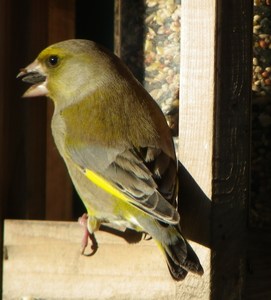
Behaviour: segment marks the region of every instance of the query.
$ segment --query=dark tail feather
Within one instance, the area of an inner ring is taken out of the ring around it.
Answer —
[[[189,244],[185,239],[180,237],[177,242],[166,247],[165,251],[168,267],[172,277],[177,281],[182,280],[186,277],[187,273],[190,272],[200,275],[203,275],[204,271],[196,254],[192,248]]]
[[[197,274],[201,276],[202,274],[203,276],[204,271],[196,254],[188,242],[185,239],[187,250],[187,256],[184,265],[183,265],[185,269],[189,270],[189,271]]]
[[[174,280],[178,281],[183,280],[186,276],[188,272],[183,268],[179,265],[175,264],[174,262],[168,254],[166,252],[166,257],[168,268],[170,272],[170,273]]]

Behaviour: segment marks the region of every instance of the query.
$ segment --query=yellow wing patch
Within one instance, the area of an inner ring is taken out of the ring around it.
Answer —
[[[96,185],[108,193],[121,200],[127,201],[131,200],[129,198],[122,193],[116,188],[111,184],[103,178],[97,174],[88,169],[85,169],[84,172],[86,177]]]

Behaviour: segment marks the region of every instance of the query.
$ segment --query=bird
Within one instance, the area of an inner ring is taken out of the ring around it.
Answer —
[[[54,111],[51,122],[52,134],[57,148],[65,163],[73,183],[86,209],[85,221],[89,235],[93,236],[102,224],[109,223],[146,233],[152,237],[164,255],[170,274],[175,281],[183,280],[190,271],[201,276],[204,272],[198,257],[183,235],[181,229],[178,209],[178,191],[179,187],[178,170],[178,163],[170,129],[159,106],[120,59],[106,48],[92,41],[81,39],[71,39],[56,43],[42,50],[35,60],[26,67],[21,69],[17,77],[31,84],[22,97],[46,96],[54,102]]]

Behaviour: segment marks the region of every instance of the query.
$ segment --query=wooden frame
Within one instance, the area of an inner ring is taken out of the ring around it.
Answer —
[[[97,236],[101,246],[98,253],[84,262],[78,251],[78,226],[70,223],[52,223],[12,221],[6,222],[5,235],[6,259],[4,263],[4,299],[11,299],[8,295],[15,297],[16,286],[21,293],[26,286],[22,275],[18,282],[13,275],[23,271],[26,263],[33,266],[38,262],[50,269],[51,276],[42,281],[43,285],[36,284],[32,294],[16,294],[16,296],[51,297],[49,283],[59,288],[58,300],[65,296],[60,292],[70,293],[75,300],[85,297],[96,299],[107,288],[116,299],[136,298],[137,294],[146,299],[168,298],[172,299],[248,299],[245,282],[247,256],[246,251],[248,193],[249,189],[250,102],[251,62],[252,3],[242,0],[218,1],[204,0],[199,4],[197,0],[182,1],[181,72],[180,97],[180,154],[183,183],[181,194],[182,225],[187,237],[203,245],[193,244],[202,262],[205,272],[202,278],[190,274],[184,282],[176,283],[169,277],[166,267],[152,241],[144,241],[136,245],[130,245],[101,231]],[[40,267],[26,279],[37,283],[36,272],[44,272]],[[58,268],[56,263],[57,259],[72,268]],[[49,187],[48,197],[58,195],[58,201],[61,194],[55,194]],[[58,11],[53,9],[51,15],[53,20]],[[58,285],[60,279],[71,284]],[[52,165],[54,160],[50,158],[46,166]],[[67,256],[63,256],[63,248],[68,249]],[[92,298],[87,283],[91,284]],[[63,217],[69,215],[69,207]],[[78,271],[82,267],[84,271],[83,275]],[[47,180],[52,177],[48,172]],[[99,255],[106,252],[109,256]],[[63,38],[66,33],[59,33]],[[122,279],[117,281],[115,275]],[[54,215],[47,214],[51,219]],[[68,265],[74,259],[72,266]],[[93,269],[99,264],[99,269]]]

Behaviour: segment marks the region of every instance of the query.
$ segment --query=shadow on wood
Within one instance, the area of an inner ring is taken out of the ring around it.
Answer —
[[[181,224],[183,232],[186,238],[196,242],[207,247],[210,247],[210,225],[211,205],[211,201],[205,194],[190,174],[183,165],[179,161],[179,181],[180,183],[178,201],[179,201],[179,205],[178,209],[181,217]]]
[[[110,226],[102,225],[101,226],[99,230],[105,232],[109,233],[122,238],[127,242],[131,244],[137,243],[141,241],[144,234],[140,232],[137,232],[131,229],[127,228],[126,229],[122,231],[118,229],[116,229]]]

